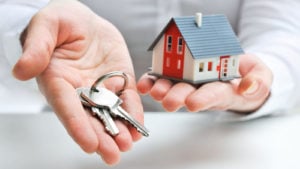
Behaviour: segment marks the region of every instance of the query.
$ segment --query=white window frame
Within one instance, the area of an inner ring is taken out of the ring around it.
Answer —
[[[178,36],[177,43],[178,41],[177,46],[177,54],[181,55],[183,52],[183,38],[180,36],[179,38]],[[181,45],[180,43],[181,40]]]
[[[167,52],[170,53],[172,52],[172,45],[173,39],[172,35],[167,35],[166,49]]]

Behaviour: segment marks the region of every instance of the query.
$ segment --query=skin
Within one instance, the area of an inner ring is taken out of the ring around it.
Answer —
[[[96,79],[109,72],[118,70],[126,73],[129,77],[129,82],[128,86],[121,96],[124,102],[123,107],[126,110],[136,119],[143,124],[143,108],[136,87],[132,63],[124,40],[121,34],[112,24],[93,13],[91,10],[77,1],[69,0],[62,1],[58,0],[53,0],[33,17],[27,28],[23,33],[21,39],[23,46],[23,54],[13,69],[13,73],[16,78],[22,80],[27,80],[35,77],[39,87],[56,114],[70,135],[84,151],[90,153],[97,152],[108,165],[113,165],[119,162],[121,153],[130,150],[133,142],[139,140],[142,136],[134,129],[116,120],[120,133],[114,137],[108,135],[103,126],[96,118],[92,117],[88,111],[83,108],[76,93],[75,88],[83,86],[91,86]],[[105,80],[104,86],[113,91],[119,91],[123,85],[123,79],[118,77]]]
[[[121,106],[143,125],[143,109],[138,91],[142,94],[150,94],[153,98],[161,103],[167,111],[175,111],[182,107],[186,107],[191,113],[210,109],[223,110],[232,110],[238,113],[250,113],[259,108],[265,101],[270,93],[269,89],[272,83],[272,73],[256,56],[248,55],[241,56],[240,71],[242,78],[228,82],[214,82],[205,84],[199,87],[184,83],[178,83],[174,84],[170,81],[165,79],[157,79],[146,74],[141,77],[136,85],[132,64],[126,44],[120,32],[109,22],[93,13],[90,9],[77,1],[71,0],[53,0],[35,15],[21,36],[21,40],[23,47],[23,53],[13,69],[14,76],[20,80],[36,79],[40,89],[69,134],[86,153],[98,153],[107,165],[114,165],[120,162],[120,153],[130,150],[134,141],[140,140],[141,136],[135,129],[116,120],[120,132],[118,136],[112,137],[105,131],[103,126],[98,120],[91,116],[89,112],[83,108],[77,95],[75,89],[82,86],[91,86],[96,79],[109,72],[118,70],[126,73],[129,77],[129,84],[121,96],[124,102]],[[113,91],[119,91],[123,85],[123,78],[113,78],[105,81],[104,86]]]

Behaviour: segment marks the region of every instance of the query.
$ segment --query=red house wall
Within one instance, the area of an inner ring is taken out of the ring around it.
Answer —
[[[177,78],[182,79],[183,77],[184,60],[185,46],[185,42],[174,21],[172,21],[169,25],[165,32],[164,41],[164,49],[163,70],[163,75],[165,76]],[[178,47],[181,46],[181,51]],[[179,41],[181,41],[181,44],[179,45]],[[171,36],[171,41],[170,39]]]

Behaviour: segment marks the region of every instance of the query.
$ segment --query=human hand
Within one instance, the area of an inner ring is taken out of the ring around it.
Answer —
[[[79,2],[72,0],[52,0],[49,4],[35,15],[21,37],[21,41],[23,46],[23,54],[16,64],[13,70],[14,76],[21,80],[25,80],[36,77],[40,89],[55,112],[58,117],[74,140],[80,145],[83,150],[89,153],[96,152],[100,155],[107,164],[116,164],[120,158],[120,152],[127,151],[131,148],[132,142],[138,140],[142,137],[133,127],[127,126],[119,121],[116,122],[120,132],[117,136],[113,137],[108,134],[101,123],[95,118],[90,115],[82,106],[76,93],[75,88],[83,86],[91,86],[95,80],[104,74],[116,70],[125,72],[129,77],[129,81],[128,86],[123,93],[121,97],[124,101],[123,106],[135,119],[142,123],[143,121],[143,110],[140,98],[137,92],[136,87],[132,63],[124,40],[121,34],[112,24],[96,15],[88,8]],[[105,81],[104,86],[113,91],[118,91],[123,85],[123,78],[112,78]]]
[[[137,83],[137,87],[140,93],[145,94],[150,94],[155,100],[160,102],[167,111],[175,111],[184,106],[191,112],[195,112],[207,110],[231,110],[235,112],[245,114],[250,113],[261,107],[269,95],[273,77],[272,73],[268,67],[259,59],[255,56],[251,55],[243,55],[240,59],[240,69],[241,79],[235,79],[229,82],[222,82],[218,81],[204,84],[199,87],[196,87],[190,84],[182,82],[174,84],[170,81],[165,79],[156,79],[155,77],[144,74]]]

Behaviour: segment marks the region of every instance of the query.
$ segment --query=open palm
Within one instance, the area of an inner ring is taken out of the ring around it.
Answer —
[[[91,86],[94,81],[101,76],[109,72],[118,70],[126,73],[129,77],[129,84],[121,97],[124,101],[123,107],[139,121],[143,122],[143,110],[140,99],[136,90],[132,63],[124,40],[120,33],[112,24],[96,15],[89,9],[77,1],[50,1],[52,2],[36,14],[23,34],[21,40],[23,44],[23,55],[15,66],[13,72],[16,77],[21,80],[25,80],[36,77],[41,91],[69,133],[78,144],[87,152],[96,152],[101,155],[105,162],[109,164],[114,164],[118,162],[121,151],[126,151],[130,149],[132,142],[141,138],[141,135],[137,133],[134,129],[126,126],[118,121],[116,122],[120,131],[119,135],[112,137],[105,132],[103,125],[83,109],[76,93],[75,88],[82,86]],[[123,84],[123,79],[117,78],[106,80],[104,86],[113,91],[119,90]]]

